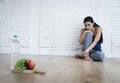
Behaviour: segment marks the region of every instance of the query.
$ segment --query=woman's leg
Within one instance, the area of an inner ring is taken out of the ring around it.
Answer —
[[[92,54],[91,52],[89,56],[95,61],[103,61],[103,60],[105,56],[105,54],[103,52],[99,51],[93,51]]]
[[[89,47],[92,42],[93,38],[92,34],[89,32],[87,32],[84,38],[83,43],[82,51],[84,51]],[[84,60],[90,61],[93,61],[91,57],[89,57],[89,53],[85,53],[83,54]]]
[[[87,32],[84,38],[83,43],[82,51],[86,50],[90,45],[92,42],[93,37],[91,33],[89,32]]]
[[[86,33],[85,37],[84,37],[84,40],[83,40],[83,47],[82,47],[82,51],[85,51],[90,45],[92,43],[92,39],[93,39],[92,34],[89,32]],[[82,55],[82,54],[77,54],[75,55],[76,58],[84,58],[84,59],[88,60],[88,59],[91,59],[89,58],[89,55],[85,54]],[[86,57],[84,58],[84,56],[83,55],[85,55]],[[88,57],[87,57],[88,56]]]

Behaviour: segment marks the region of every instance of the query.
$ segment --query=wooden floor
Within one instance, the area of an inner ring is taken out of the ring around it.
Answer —
[[[42,70],[46,71],[46,74],[30,74],[30,75],[18,73],[11,73],[9,67],[10,60],[10,56],[6,55],[4,56],[0,55],[0,83],[120,83],[120,59],[105,59],[104,62],[90,62],[79,59],[75,59],[74,57],[56,56],[21,56],[21,58],[29,58],[35,60],[37,63],[36,68]]]

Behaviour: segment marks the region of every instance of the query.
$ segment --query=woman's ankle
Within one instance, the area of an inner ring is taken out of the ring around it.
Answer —
[[[84,60],[90,61],[93,62],[92,58],[87,54],[89,53],[84,52],[84,53],[83,57],[84,55]]]

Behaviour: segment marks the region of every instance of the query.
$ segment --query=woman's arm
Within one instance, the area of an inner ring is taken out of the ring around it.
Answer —
[[[97,33],[93,42],[93,43],[84,51],[88,53],[97,43],[100,39],[102,32],[102,28],[100,27],[98,28],[97,29]]]
[[[85,32],[84,27],[82,30],[81,28],[79,40],[80,45],[84,44],[83,43],[83,41],[85,34]]]

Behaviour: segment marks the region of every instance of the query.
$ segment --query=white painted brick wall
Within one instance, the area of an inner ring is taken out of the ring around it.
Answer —
[[[116,2],[112,0],[105,0],[107,1],[101,0],[0,0],[0,53],[8,53],[10,52],[11,42],[11,38],[13,34],[18,34],[20,42],[21,42],[21,53],[37,54],[48,55],[73,55],[76,53],[80,52],[80,46],[78,42],[79,35],[80,30],[83,26],[83,20],[85,16],[91,15],[97,23],[101,25],[103,29],[104,37],[103,51],[105,52],[108,57],[113,57],[108,55],[116,53],[119,53],[120,47],[118,42],[120,38],[118,37],[120,36],[119,31],[120,30],[119,23],[120,16],[119,15],[120,5],[120,0],[116,0]],[[116,55],[115,57],[119,57],[118,56],[117,54]]]
[[[80,29],[83,28],[83,21],[84,17],[91,15],[95,18],[98,18],[98,20],[95,19],[97,23],[100,23],[101,19],[101,3],[100,1],[92,0],[49,0],[43,1],[45,0],[40,0],[39,3],[39,15],[40,13],[39,18],[39,47],[40,51],[45,52],[47,53],[45,54],[54,54],[58,55],[63,53],[63,55],[72,55],[75,53],[80,52],[80,46],[78,42],[80,40],[78,40],[80,32]]]
[[[31,44],[31,29],[32,25],[31,14],[31,0],[0,0],[0,53],[6,53],[10,52],[11,45],[11,41],[13,34],[17,34],[18,35],[22,50],[21,48],[21,50],[22,52],[24,48],[29,48]]]
[[[117,1],[113,2],[112,7],[112,26],[111,39],[112,45],[111,43],[112,47],[111,52],[114,53],[120,53],[120,0],[115,0]]]

